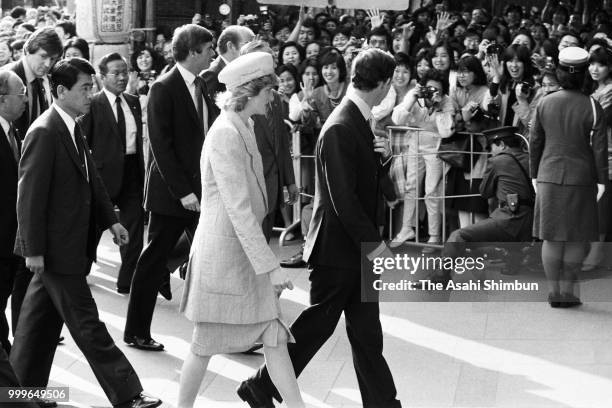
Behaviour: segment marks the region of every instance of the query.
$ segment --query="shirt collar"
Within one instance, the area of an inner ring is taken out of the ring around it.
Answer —
[[[371,118],[372,112],[370,106],[360,97],[356,93],[352,88],[351,91],[347,93],[347,98],[353,102],[358,108],[361,113],[367,122]]]
[[[25,56],[25,54],[22,58],[22,64],[24,68],[25,77],[26,77],[27,84],[31,83],[33,80],[37,78],[31,69],[29,65]]]
[[[176,66],[187,85],[192,85],[195,79],[195,75],[182,66],[180,62],[177,62]]]
[[[9,136],[10,124],[4,117],[0,116],[0,124],[4,132],[7,137]]]
[[[123,103],[123,96],[122,94],[116,95],[105,88],[103,88],[104,93],[107,97],[112,107],[116,103],[116,99],[118,95],[122,100]]]
[[[74,132],[76,123],[74,119],[60,107],[59,106],[58,104],[54,102],[52,106],[54,107],[54,108],[58,113],[66,125],[72,137],[73,139],[74,137]]]

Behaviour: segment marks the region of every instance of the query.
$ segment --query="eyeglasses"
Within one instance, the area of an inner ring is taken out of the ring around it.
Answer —
[[[23,97],[27,96],[27,92],[22,92],[24,93],[12,94],[0,94],[0,96],[18,96]]]
[[[124,76],[122,77],[127,77],[129,76],[128,72],[109,72],[105,75],[119,77]]]

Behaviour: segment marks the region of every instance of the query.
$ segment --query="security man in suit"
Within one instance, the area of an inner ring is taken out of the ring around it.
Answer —
[[[10,357],[10,361],[21,384],[26,387],[47,387],[61,326],[65,323],[77,345],[86,358],[103,390],[113,406],[123,408],[153,408],[160,405],[162,401],[143,395],[140,381],[132,366],[115,344],[103,322],[99,321],[99,313],[86,279],[91,260],[95,260],[97,228],[110,230],[116,243],[120,245],[129,242],[128,233],[118,221],[81,131],[75,119],[89,110],[94,69],[86,60],[79,58],[61,61],[52,69],[51,76],[55,103],[33,123],[24,140],[19,169],[17,208],[18,229],[15,246],[15,251],[25,258],[26,265],[34,274],[24,300]]]
[[[17,225],[16,206],[17,196],[18,164],[20,156],[21,142],[13,123],[24,112],[27,100],[25,87],[18,76],[13,71],[0,71],[0,192],[0,253],[0,341],[6,353],[10,353],[11,344],[8,339],[9,331],[9,326],[4,312],[9,298],[13,290],[14,281],[17,271],[26,267],[23,258],[13,254]]]
[[[104,88],[92,97],[90,112],[82,117],[80,121],[98,169],[111,200],[120,210],[119,219],[129,232],[130,242],[120,248],[122,264],[117,279],[117,292],[123,294],[129,293],[131,282],[139,255],[143,247],[144,215],[143,205],[144,169],[141,108],[138,97],[125,93],[128,77],[128,64],[119,53],[111,53],[102,57],[99,63],[99,70]]]
[[[124,336],[125,342],[143,350],[160,351],[165,347],[151,338],[151,326],[158,290],[169,275],[167,264],[170,253],[183,233],[193,236],[199,218],[201,189],[200,158],[205,135],[219,111],[208,97],[205,82],[197,75],[208,66],[214,54],[212,47],[212,34],[204,28],[193,24],[187,24],[176,29],[173,36],[173,50],[177,63],[168,73],[161,76],[152,85],[148,102],[148,118],[150,145],[154,159],[150,161],[145,188],[145,209],[150,211],[148,242],[138,260],[131,287]]]
[[[521,148],[522,138],[517,136],[518,128],[510,126],[506,126],[488,130],[483,132],[491,149],[492,156],[488,159],[486,169],[480,187],[480,194],[485,198],[497,202],[495,209],[488,218],[472,225],[453,231],[449,237],[442,252],[442,257],[455,257],[463,255],[466,242],[484,243],[489,242],[530,242],[532,237],[533,213],[535,198],[535,192],[529,178],[529,155]],[[444,271],[443,278],[439,274],[431,281],[446,281],[451,278],[450,271]],[[508,260],[519,260],[517,256],[509,255]]]
[[[63,50],[63,46],[61,40],[53,27],[45,27],[37,30],[29,36],[23,48],[25,54],[17,61],[3,66],[1,70],[10,70],[17,74],[22,81],[27,90],[27,96],[26,107],[21,116],[14,121],[15,128],[21,137],[25,136],[31,123],[47,109],[52,104],[52,97],[50,83],[48,75],[49,71],[61,55]],[[25,268],[19,268],[16,273],[13,291],[11,298],[12,328],[15,333],[21,307],[27,288],[32,277],[32,273]]]

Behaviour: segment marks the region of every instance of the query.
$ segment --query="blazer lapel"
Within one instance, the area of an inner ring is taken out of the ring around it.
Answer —
[[[50,115],[51,113],[51,121],[54,122],[53,125],[59,132],[60,138],[66,149],[68,153],[78,170],[83,176],[87,181],[87,177],[86,170],[81,166],[81,161],[78,155],[77,149],[73,141],[68,128],[55,109],[52,109]]]
[[[9,143],[7,136],[4,132],[3,128],[0,125],[0,149],[4,149],[6,151],[7,155],[13,158],[14,154],[12,148]],[[17,169],[17,161],[13,160],[10,160],[11,164],[14,165],[14,168]],[[20,148],[20,144],[18,140],[17,142],[18,148]]]
[[[104,111],[104,117],[109,118],[109,126],[112,130],[112,131],[116,138],[120,138],[117,122],[110,102],[107,97],[103,90],[99,95],[99,101],[101,104]],[[120,141],[121,144],[125,143],[125,141]]]
[[[253,170],[256,176],[259,188],[262,194],[266,208],[268,208],[268,200],[265,179],[263,173],[263,164],[255,138],[252,120],[249,120],[250,123],[248,128],[236,114],[232,112],[227,112],[228,117],[237,129],[246,147],[247,152],[251,157],[251,162],[253,166]]]
[[[176,86],[177,94],[182,100],[182,105],[187,107],[187,109],[195,122],[199,124],[200,128],[203,132],[203,123],[198,123],[200,122],[197,111],[190,93],[185,82],[183,77],[177,67],[175,65],[173,75]]]

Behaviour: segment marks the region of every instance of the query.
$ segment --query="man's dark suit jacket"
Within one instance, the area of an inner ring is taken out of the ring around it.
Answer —
[[[198,214],[184,209],[179,199],[193,193],[201,199],[200,156],[204,140],[204,130],[188,89],[176,65],[170,72],[158,78],[151,87],[148,104],[148,123],[150,144],[154,159],[150,161],[145,190],[145,209],[162,215],[189,218]],[[212,126],[214,120],[218,114],[218,109],[204,91],[204,96],[208,111],[208,127]]]
[[[208,92],[209,98],[214,101],[216,94],[226,91],[226,86],[218,81],[218,77],[219,73],[226,65],[225,61],[219,56],[210,64],[209,68],[201,73],[200,76],[205,80]]]
[[[92,157],[86,144],[85,152],[89,174],[89,183],[67,126],[54,108],[50,108],[37,118],[31,126],[25,138],[19,168],[19,179],[17,203],[18,230],[15,247],[16,253],[24,257],[44,255],[45,272],[60,274],[87,274],[90,260],[95,260],[95,253],[97,242],[96,232],[92,225],[104,230],[118,222],[108,195],[98,174]]]
[[[26,100],[26,107],[21,117],[14,121],[13,120],[13,124],[19,131],[21,136],[24,137],[30,125],[30,111],[29,100]],[[27,78],[26,77],[23,58],[19,60],[6,65],[1,68],[3,70],[11,70],[17,74],[22,81],[25,87],[28,88]],[[49,101],[49,105],[52,103]]]
[[[255,136],[260,154],[261,154],[268,198],[268,212],[270,213],[276,210],[279,203],[283,202],[282,191],[282,187],[295,184],[295,178],[289,149],[290,137],[289,130],[283,119],[287,117],[287,107],[283,102],[280,96],[275,92],[274,97],[267,115],[253,115]]]
[[[18,164],[14,157],[13,152],[2,127],[0,125],[0,190],[2,193],[0,195],[0,258],[8,258],[12,257],[14,248],[17,225],[16,210],[18,170]],[[19,147],[22,144],[17,140]]]
[[[83,116],[78,120],[90,148],[99,173],[111,198],[117,197],[121,189],[124,170],[125,141],[122,141],[112,107],[104,91],[100,91],[93,96],[89,113]],[[123,95],[130,109],[135,120],[137,129],[136,140],[136,152],[139,164],[141,185],[144,181],[144,166],[142,132],[142,116],[140,104],[138,97],[125,93]]]
[[[323,127],[316,148],[316,177],[313,213],[304,250],[304,258],[309,264],[332,267],[340,269],[360,270],[361,264],[361,243],[374,243],[379,244],[382,240],[376,225],[377,207],[382,204],[379,192],[379,180],[388,174],[389,164],[381,165],[380,155],[374,152],[373,140],[374,136],[368,123],[354,103],[345,97],[340,105],[333,111]]]

